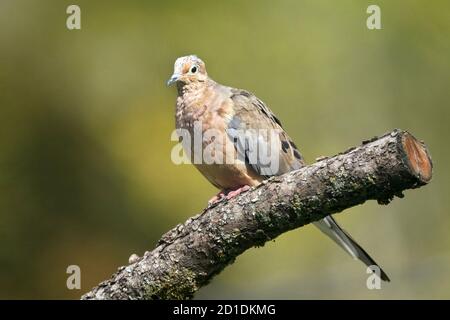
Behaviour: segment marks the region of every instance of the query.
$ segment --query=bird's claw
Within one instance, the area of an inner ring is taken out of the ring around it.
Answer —
[[[246,185],[234,190],[233,190],[227,193],[226,198],[228,200],[240,194],[249,190],[250,188],[250,186]]]
[[[208,205],[210,206],[216,204],[221,201],[225,198],[226,198],[226,195],[224,191],[221,191],[218,193],[208,201]]]
[[[249,190],[251,186],[245,185],[235,190],[227,191],[229,192],[223,191],[221,191],[209,200],[208,203],[209,206],[216,204],[225,199],[229,200],[238,195]]]

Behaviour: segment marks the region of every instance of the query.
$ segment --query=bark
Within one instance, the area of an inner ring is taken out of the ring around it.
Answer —
[[[425,145],[417,140],[410,133],[400,130],[395,130],[380,137],[376,137],[333,157],[324,158],[313,164],[281,176],[270,178],[257,187],[231,200],[220,202],[172,229],[163,236],[153,251],[147,252],[141,257],[134,256],[129,266],[120,268],[110,279],[103,282],[82,297],[82,299],[183,299],[192,298],[195,292],[207,283],[246,250],[255,246],[261,246],[285,232],[294,229],[369,200],[376,200],[381,204],[388,204],[395,196],[403,197],[402,191],[417,188],[428,183],[432,175],[432,162]]]

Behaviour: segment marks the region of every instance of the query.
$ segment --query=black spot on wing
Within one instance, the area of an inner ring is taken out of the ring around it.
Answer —
[[[298,150],[298,148],[292,140],[289,141],[289,142],[293,148]]]
[[[302,156],[301,155],[297,149],[294,149],[294,155],[298,160],[302,160]]]
[[[281,121],[276,117],[275,116],[274,114],[270,114],[272,115],[272,119],[281,127],[282,127]]]
[[[282,146],[281,144],[283,152],[287,153],[288,150],[290,146],[288,142],[283,140],[281,142]]]
[[[297,158],[297,159],[302,161],[303,159],[303,158],[300,153],[297,146],[295,144],[292,140],[289,140],[289,143],[293,150],[293,155],[294,153],[295,158]]]

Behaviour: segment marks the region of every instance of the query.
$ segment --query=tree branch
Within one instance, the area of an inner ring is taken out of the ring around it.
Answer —
[[[84,295],[81,299],[182,299],[191,298],[200,287],[205,285],[244,251],[254,246],[259,246],[285,232],[299,227],[372,199],[376,200],[381,204],[388,204],[394,196],[403,197],[402,190],[416,188],[428,183],[432,175],[432,162],[425,145],[406,131],[395,130],[378,138],[374,138],[331,158],[325,158],[313,164],[281,176],[271,178],[255,188],[229,201],[222,201],[174,228],[163,236],[154,250],[134,259],[130,265],[121,268],[108,280],[101,283],[90,292]]]

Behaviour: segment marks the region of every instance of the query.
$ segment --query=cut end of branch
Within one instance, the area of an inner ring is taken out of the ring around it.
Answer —
[[[416,139],[414,136],[407,132],[402,135],[402,144],[406,157],[406,159],[410,168],[413,173],[419,180],[425,184],[431,180],[432,176],[432,162],[427,149],[425,145]]]

